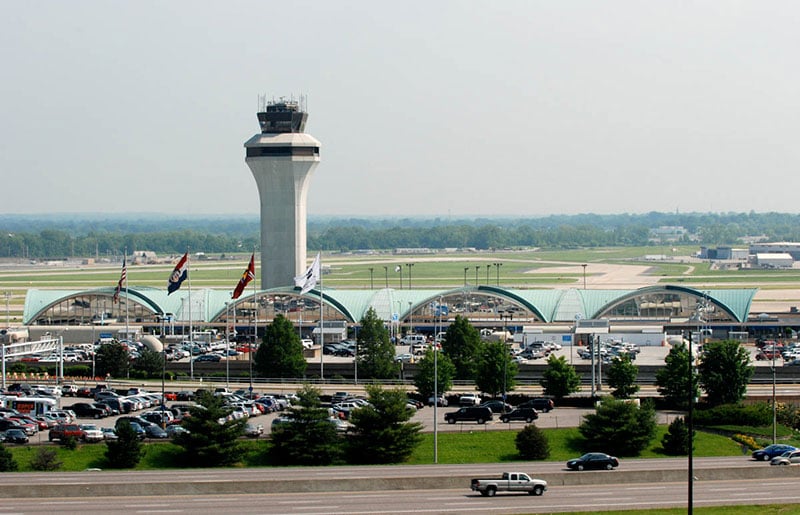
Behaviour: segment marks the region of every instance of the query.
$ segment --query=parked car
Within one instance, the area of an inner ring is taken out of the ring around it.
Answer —
[[[166,431],[169,437],[172,438],[180,434],[189,432],[188,430],[179,424],[172,424],[167,426]]]
[[[88,403],[75,403],[70,408],[76,413],[77,418],[91,418],[98,419],[107,416],[106,411],[92,405]]]
[[[619,465],[619,462],[617,458],[604,453],[588,453],[578,458],[567,461],[566,465],[569,469],[578,471],[594,469],[599,470],[603,469],[607,470],[611,470]]]
[[[220,362],[222,358],[219,354],[203,354],[193,359],[194,362]]]
[[[491,409],[484,407],[475,406],[471,407],[463,407],[454,412],[445,413],[445,421],[451,424],[455,424],[456,422],[473,421],[479,424],[482,424],[493,419],[493,415]]]
[[[5,431],[4,441],[9,443],[24,444],[29,442],[29,437],[23,430],[19,429],[12,428]]]
[[[481,398],[476,394],[471,393],[469,394],[464,394],[459,397],[459,404],[462,406],[478,406],[481,402]]]
[[[63,442],[67,438],[71,437],[77,440],[85,440],[85,434],[78,424],[59,424],[50,429],[48,437],[49,441],[59,440]]]
[[[491,401],[486,401],[480,404],[481,407],[487,407],[492,410],[493,413],[504,413],[512,411],[514,408],[513,406],[501,400],[489,400]]]
[[[510,413],[505,413],[500,416],[500,420],[505,423],[516,420],[524,421],[529,424],[538,418],[538,413],[534,408],[526,407],[513,409]]]
[[[167,432],[156,424],[152,424],[144,427],[146,437],[156,439],[166,439],[170,437]]]
[[[264,429],[262,424],[253,424],[247,423],[244,429],[244,435],[251,438],[257,438],[264,433]]]
[[[101,430],[103,434],[103,439],[106,440],[118,440],[118,436],[117,436],[114,428],[110,427],[102,427]]]
[[[779,456],[772,458],[769,465],[788,465],[798,463],[800,463],[800,450],[793,451],[788,451]]]
[[[539,412],[548,412],[554,409],[554,403],[552,399],[546,398],[534,398],[523,403],[516,407],[521,408],[533,408]]]
[[[772,444],[762,449],[756,450],[751,455],[753,459],[763,461],[768,461],[775,457],[779,456],[788,451],[793,451],[798,450],[796,447],[784,444]]]
[[[103,431],[94,424],[82,424],[78,427],[83,431],[84,435],[84,441],[89,442],[96,442],[103,441],[104,439]]]
[[[437,402],[437,406],[442,407],[447,407],[449,403],[448,402],[447,398],[442,395],[441,394],[438,398]],[[434,403],[434,396],[430,396],[428,399],[428,405],[433,407]]]

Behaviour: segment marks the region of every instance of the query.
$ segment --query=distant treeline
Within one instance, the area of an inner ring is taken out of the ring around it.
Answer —
[[[493,217],[468,219],[311,217],[308,224],[308,246],[309,250],[346,251],[359,249],[430,248],[469,248],[484,249],[531,246],[547,248],[564,248],[610,246],[639,246],[651,244],[651,229],[665,226],[680,226],[688,231],[681,243],[701,243],[706,245],[741,244],[739,237],[762,235],[772,241],[800,241],[800,215],[779,213],[654,213],[643,214],[582,215],[558,215],[536,218]],[[75,256],[120,256],[124,250],[151,250],[161,254],[179,254],[188,248],[194,252],[217,253],[246,252],[260,246],[259,217],[220,216],[199,218],[173,217],[165,215],[0,215],[0,257],[25,257],[33,259],[54,259]]]

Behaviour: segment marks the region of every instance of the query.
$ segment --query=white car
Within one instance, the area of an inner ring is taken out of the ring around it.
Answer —
[[[104,440],[105,438],[103,431],[94,424],[83,424],[79,426],[84,431],[84,440],[87,442],[99,442]]]
[[[471,394],[464,394],[459,397],[459,404],[462,406],[478,406],[481,402],[481,398],[476,394],[469,393]]]
[[[305,338],[301,340],[304,349],[310,349],[314,346],[314,342],[310,339]]]

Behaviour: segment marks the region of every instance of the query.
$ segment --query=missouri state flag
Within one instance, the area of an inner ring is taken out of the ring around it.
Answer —
[[[183,256],[178,263],[172,272],[168,281],[168,295],[179,289],[184,280],[186,280],[188,276],[188,252],[183,255]]]
[[[254,259],[254,254],[252,254],[247,268],[244,272],[232,295],[232,299],[238,299],[241,295],[246,287],[255,276]]]

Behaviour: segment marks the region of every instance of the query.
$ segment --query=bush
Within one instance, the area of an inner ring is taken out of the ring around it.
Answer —
[[[662,446],[667,454],[678,456],[679,455],[688,455],[690,447],[690,434],[685,420],[682,416],[672,421],[669,426],[667,432],[662,439]]]
[[[54,471],[60,469],[62,462],[58,460],[56,450],[42,446],[37,452],[33,459],[31,461],[30,465],[33,470],[40,471]]]
[[[71,450],[76,450],[78,443],[76,438],[72,436],[68,436],[61,439],[60,442],[62,446],[66,449]]]
[[[753,438],[747,435],[739,434],[734,434],[731,438],[736,442],[740,444],[744,447],[746,451],[752,451],[760,448],[761,447],[757,441]]]
[[[523,459],[536,460],[546,460],[550,455],[550,449],[549,442],[545,434],[534,424],[529,424],[518,433],[515,438],[516,447],[520,455]]]
[[[4,446],[0,446],[0,472],[12,472],[18,470],[18,465],[10,451]]]
[[[753,405],[727,404],[708,409],[696,410],[694,413],[694,423],[698,425],[705,426],[734,425],[760,427],[772,424],[772,413],[771,406],[765,403],[758,403]]]

